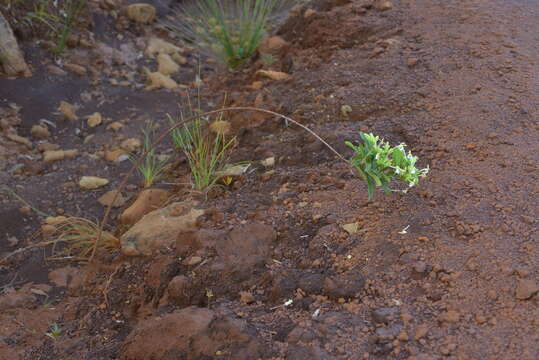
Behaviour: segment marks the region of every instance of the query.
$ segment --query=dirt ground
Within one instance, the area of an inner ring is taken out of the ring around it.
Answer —
[[[539,167],[539,2],[531,0],[393,0],[320,0],[293,11],[275,33],[286,41],[270,68],[292,75],[287,81],[260,78],[260,59],[238,73],[224,73],[211,62],[201,64],[193,50],[152,25],[135,24],[122,15],[126,1],[90,0],[89,29],[80,32],[91,44],[73,43],[62,63],[55,63],[51,54],[26,38],[21,44],[34,76],[0,81],[0,187],[0,259],[40,241],[43,216],[71,215],[99,221],[106,209],[96,199],[119,185],[132,163],[105,160],[106,153],[119,148],[124,140],[141,137],[141,129],[151,120],[163,130],[170,124],[166,114],[177,114],[201,69],[205,109],[219,106],[225,95],[229,106],[256,106],[282,113],[312,128],[343,155],[352,155],[343,142],[358,139],[358,131],[372,132],[395,144],[406,142],[423,167],[430,166],[429,176],[406,194],[378,192],[369,202],[366,187],[348,166],[309,134],[281,120],[247,111],[229,115],[238,143],[229,161],[256,163],[274,156],[274,168],[255,165],[231,185],[204,197],[190,191],[188,163],[179,154],[174,171],[154,187],[167,191],[172,199],[205,210],[194,228],[177,236],[172,245],[153,249],[151,256],[127,257],[120,250],[99,256],[93,264],[50,261],[51,248],[36,247],[17,253],[0,263],[0,359],[471,359],[539,359]],[[156,69],[155,60],[143,54],[149,38],[157,36],[179,44],[187,61],[173,77],[181,87],[146,91],[144,68]],[[119,235],[127,230],[117,219],[143,189],[135,175],[124,192],[125,204],[113,210],[107,229]],[[41,160],[45,141],[65,150],[78,149],[77,157],[50,163]],[[110,183],[96,190],[79,189],[79,178],[90,175],[106,178]],[[77,106],[78,120],[68,120],[57,111],[62,100]],[[41,140],[31,134],[31,128],[45,119],[51,135]],[[104,118],[104,124],[89,128],[84,117],[99,111]],[[174,154],[169,139],[157,148],[165,155]],[[158,3],[158,17],[166,16],[170,1]],[[27,140],[8,138],[8,127]],[[358,231],[346,232],[342,225],[356,223]],[[55,336],[47,336],[54,324],[62,330]],[[115,131],[110,125],[117,122],[123,125]]]

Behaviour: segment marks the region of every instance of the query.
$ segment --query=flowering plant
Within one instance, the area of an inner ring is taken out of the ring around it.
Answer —
[[[355,154],[350,158],[349,163],[355,167],[367,184],[369,201],[373,198],[375,187],[382,187],[386,193],[392,191],[387,184],[396,179],[405,182],[410,187],[419,184],[419,177],[425,177],[430,168],[418,169],[414,166],[419,159],[410,152],[406,153],[405,148],[406,145],[401,143],[398,146],[392,147],[386,142],[373,134],[359,133],[363,143],[356,145],[350,142],[345,142],[345,144],[354,150]]]

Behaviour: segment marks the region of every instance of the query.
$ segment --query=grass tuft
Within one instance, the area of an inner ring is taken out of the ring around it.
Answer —
[[[143,156],[146,154],[144,159],[138,167],[138,170],[143,179],[143,186],[146,188],[151,187],[158,179],[162,178],[168,168],[168,159],[160,159],[156,152],[154,145],[153,147],[154,129],[153,124],[149,124],[146,129],[143,129]],[[132,153],[129,159],[134,163],[136,163],[137,159]]]
[[[176,11],[173,22],[167,23],[169,28],[190,41],[204,53],[214,57],[233,70],[244,63],[254,55],[266,31],[269,19],[273,11],[277,9],[279,4],[283,2],[278,0],[200,0],[183,6]]]

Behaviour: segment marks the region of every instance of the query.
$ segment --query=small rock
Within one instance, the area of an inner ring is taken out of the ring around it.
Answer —
[[[111,190],[106,193],[100,197],[99,196],[98,201],[101,205],[105,206],[109,206],[112,204],[113,209],[114,208],[123,206],[127,200],[123,195],[116,190]],[[118,195],[114,201],[114,199],[115,195],[118,194]]]
[[[110,151],[105,151],[104,157],[106,161],[115,162],[120,162],[120,157],[124,155],[127,155],[127,152],[125,150],[121,149],[116,149],[118,150]]]
[[[353,223],[351,223],[343,225],[342,226],[343,229],[350,234],[355,234],[358,232],[359,228],[359,223],[355,222]]]
[[[171,55],[172,60],[174,60],[177,64],[184,65],[188,63],[187,59],[183,56],[182,57],[179,53],[175,53]]]
[[[251,292],[243,291],[239,293],[240,295],[240,301],[245,304],[250,304],[255,302],[255,299]]]
[[[10,133],[6,135],[6,138],[14,142],[24,145],[28,148],[31,149],[32,147],[32,142],[26,138],[12,133]]]
[[[103,178],[92,176],[84,176],[80,179],[79,184],[79,185],[82,189],[91,190],[96,189],[100,187],[102,187],[108,184],[109,180]]]
[[[389,1],[379,0],[381,1],[377,1],[374,6],[377,10],[381,11],[385,11],[389,10],[393,8],[393,4]]]
[[[167,290],[168,298],[173,301],[175,305],[180,306],[186,306],[190,305],[191,300],[190,291],[190,281],[186,276],[182,275],[178,275],[173,278],[168,285]]]
[[[380,327],[375,330],[376,340],[377,342],[382,343],[386,343],[391,341],[397,337],[400,333],[402,329],[402,325],[398,324],[388,327]]]
[[[324,285],[324,281],[325,277],[321,274],[316,273],[312,274],[302,274],[298,282],[298,287],[304,291],[308,294],[313,295],[318,295],[322,294],[322,290]]]
[[[440,315],[437,319],[439,322],[446,323],[456,323],[459,321],[460,317],[460,313],[456,311],[452,310],[450,310]]]
[[[63,101],[61,101],[58,111],[63,115],[70,120],[78,120],[78,116],[76,114],[76,108],[71,104],[67,102]]]
[[[422,324],[418,326],[417,327],[415,333],[414,339],[417,341],[427,335],[429,328],[427,324]]]
[[[41,152],[58,150],[60,147],[59,145],[46,142],[42,143],[41,142],[38,146],[38,150]]]
[[[324,282],[324,293],[331,298],[336,299],[342,298],[347,299],[354,298],[357,294],[363,290],[365,283],[364,278],[358,274],[351,274],[345,275],[331,277],[327,277]]]
[[[158,65],[158,72],[164,75],[168,75],[173,74],[179,71],[180,70],[180,66],[172,59],[170,55],[164,53],[160,53],[157,57]]]
[[[275,164],[275,157],[270,157],[263,160],[262,159],[261,164],[265,167],[273,167]]]
[[[177,83],[167,75],[165,75],[159,72],[147,72],[148,79],[149,85],[145,89],[146,91],[163,88],[168,89],[174,89],[178,87]]]
[[[78,154],[78,150],[74,149],[72,150],[49,150],[44,152],[43,155],[43,161],[46,162],[51,162],[58,161],[70,158],[75,158]]]
[[[538,286],[536,281],[531,279],[518,279],[517,285],[515,291],[515,295],[517,299],[521,300],[525,300],[530,298],[539,291],[539,286]]]
[[[307,19],[316,14],[317,12],[316,10],[309,8],[310,9],[306,9],[304,14],[304,18]]]
[[[182,262],[183,265],[189,266],[193,266],[197,265],[202,262],[202,258],[198,256],[191,256]]]
[[[265,77],[275,80],[285,80],[290,78],[291,77],[289,74],[282,72],[275,71],[269,70],[261,70],[263,69],[256,71],[256,74]]]
[[[54,270],[50,272],[48,276],[50,281],[57,286],[62,287],[66,287],[71,290],[79,289],[83,282],[83,278],[81,274],[81,270],[77,268],[70,266],[59,268]]]
[[[100,113],[99,112],[95,112],[95,113],[91,115],[86,117],[87,123],[90,128],[93,128],[101,124],[102,122],[102,117]]]
[[[87,73],[87,69],[83,66],[77,64],[69,63],[65,63],[63,67],[70,71],[71,71],[81,76],[85,76]]]
[[[154,37],[150,39],[147,47],[145,51],[146,55],[153,58],[155,54],[160,54],[162,53],[172,55],[178,53],[182,53],[183,49],[177,46],[159,38]]]
[[[260,53],[269,54],[275,54],[277,53],[289,45],[289,43],[281,37],[279,36],[270,36],[272,37],[267,38],[260,44],[259,49],[258,49]]]
[[[255,81],[251,84],[251,88],[255,90],[258,90],[262,88],[263,86],[263,82],[261,81]]]
[[[148,24],[156,20],[156,9],[152,5],[143,3],[137,3],[127,6],[127,15],[129,19],[142,24]]]
[[[67,75],[67,72],[57,66],[53,65],[48,65],[47,68],[48,71],[52,74],[60,76],[64,76]]]
[[[146,189],[140,193],[134,203],[128,208],[124,211],[120,217],[120,221],[124,224],[134,224],[139,220],[145,215],[157,209],[168,199],[169,195],[168,191],[160,189]]]
[[[31,129],[31,135],[36,138],[43,139],[50,137],[50,133],[47,127],[43,125],[33,125]]]
[[[123,141],[120,146],[123,150],[127,151],[132,153],[137,151],[142,145],[141,140],[140,140],[136,138],[131,138]]]
[[[124,125],[121,123],[117,121],[116,121],[114,122],[113,122],[107,126],[107,130],[112,130],[112,131],[116,132],[122,129]]]
[[[413,67],[417,64],[419,60],[416,58],[408,58],[407,61],[407,66],[409,67]]]
[[[397,318],[400,314],[400,309],[397,307],[382,307],[384,308],[379,308],[374,310],[372,313],[372,317],[375,323],[383,323],[387,324],[391,321]]]

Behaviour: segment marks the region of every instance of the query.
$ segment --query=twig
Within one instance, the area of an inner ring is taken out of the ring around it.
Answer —
[[[242,111],[254,111],[273,115],[280,119],[283,119],[292,123],[307,131],[327,147],[342,160],[347,163],[350,163],[345,158],[330,145],[312,130],[289,117],[270,110],[267,110],[254,107],[230,107],[211,111],[200,114],[196,114],[174,124],[170,127],[153,142],[150,148],[146,150],[132,166],[119,185],[118,189],[109,205],[107,207],[101,223],[99,225],[99,232],[90,257],[89,262],[93,262],[97,248],[102,236],[103,231],[112,210],[112,204],[114,204],[117,198],[126,185],[128,180],[146,157],[153,149],[158,144],[175,129],[197,118],[208,116],[225,112]]]
[[[33,210],[38,214],[41,216],[45,217],[49,217],[50,215],[43,212],[33,206],[20,196],[7,186],[3,185],[1,189],[9,193],[22,203],[27,206]]]
[[[108,298],[109,287],[110,287],[113,277],[117,274],[122,264],[120,263],[113,272],[108,279],[105,286],[104,291],[103,289],[104,302],[107,308],[109,307]]]

